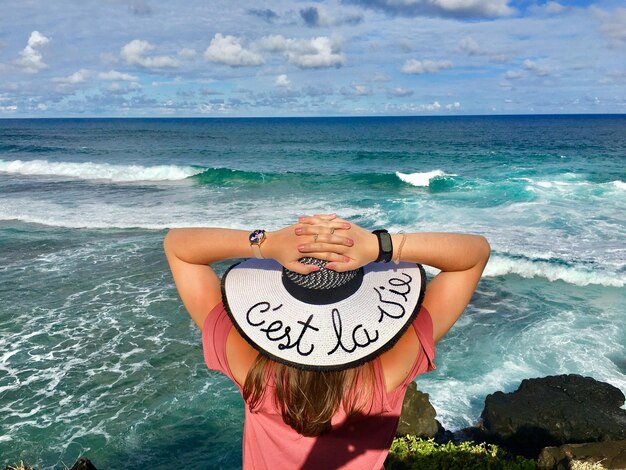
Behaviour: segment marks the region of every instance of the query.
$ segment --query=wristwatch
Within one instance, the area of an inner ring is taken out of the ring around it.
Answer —
[[[392,240],[390,235],[387,230],[383,229],[379,229],[371,232],[376,235],[378,240],[379,250],[378,258],[374,261],[379,262],[384,262],[386,263],[391,261],[393,253],[393,249]]]
[[[266,231],[261,229],[257,229],[250,233],[249,238],[250,245],[254,256],[256,258],[262,259],[263,257],[260,248],[261,244],[266,240]]]

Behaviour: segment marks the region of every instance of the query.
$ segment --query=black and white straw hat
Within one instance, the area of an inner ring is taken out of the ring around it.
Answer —
[[[306,370],[341,370],[357,366],[374,358],[392,347],[411,324],[420,309],[425,291],[425,275],[422,266],[414,263],[373,263],[357,270],[340,273],[324,268],[326,262],[313,258],[302,258],[304,264],[317,264],[321,269],[305,276],[288,270],[274,260],[264,259],[250,259],[232,266],[224,275],[222,281],[222,297],[227,312],[238,331],[260,353],[278,362]]]

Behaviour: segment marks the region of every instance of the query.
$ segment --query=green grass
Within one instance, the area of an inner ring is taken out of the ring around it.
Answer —
[[[478,444],[471,442],[436,444],[433,439],[425,440],[419,439],[414,436],[410,435],[394,439],[390,450],[389,457],[385,463],[385,470],[405,470],[409,469],[430,470],[460,469],[469,470],[534,470],[537,462],[518,456],[513,456],[496,446],[488,444]]]

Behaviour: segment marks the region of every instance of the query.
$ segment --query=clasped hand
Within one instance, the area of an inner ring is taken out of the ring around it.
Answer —
[[[377,245],[376,236],[355,224],[339,218],[334,214],[317,214],[317,215],[300,217],[297,224],[289,226],[272,233],[268,240],[272,240],[272,257],[289,270],[302,274],[306,274],[318,270],[318,266],[302,264],[299,260],[303,257],[312,257],[327,261],[326,268],[340,272],[356,269],[374,260],[377,254],[372,252],[372,248]]]

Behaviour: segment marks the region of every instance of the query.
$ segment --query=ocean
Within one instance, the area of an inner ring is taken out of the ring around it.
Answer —
[[[435,371],[417,378],[418,389],[428,393],[443,426],[454,431],[478,422],[486,394],[515,390],[523,378],[570,373],[594,377],[626,390],[626,115],[576,116],[422,117],[255,119],[82,119],[0,120],[0,466],[24,461],[44,469],[69,467],[84,454],[100,469],[238,468],[241,464],[242,402],[237,390],[226,378],[204,367],[200,333],[181,305],[163,255],[162,240],[168,227],[212,226],[277,229],[304,214],[332,211],[369,229],[386,228],[390,231],[458,231],[481,234],[489,239],[493,254],[467,311],[438,346]],[[231,263],[220,263],[216,269],[222,273]]]

